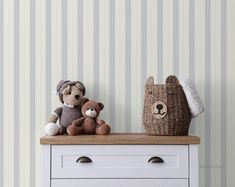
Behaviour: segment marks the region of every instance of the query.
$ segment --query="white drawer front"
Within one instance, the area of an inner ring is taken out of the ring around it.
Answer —
[[[52,146],[52,178],[188,178],[188,145],[114,145],[111,146],[107,145],[89,145],[63,146],[57,145],[59,146]],[[76,162],[81,156],[85,156],[91,159],[92,163],[80,163]],[[157,156],[163,159],[164,163],[148,163],[149,159]]]
[[[188,180],[186,179],[137,179],[53,179],[51,182],[51,187],[101,187],[148,187],[188,187]]]

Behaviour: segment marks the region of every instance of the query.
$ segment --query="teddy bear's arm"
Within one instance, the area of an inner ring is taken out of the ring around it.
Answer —
[[[73,125],[78,126],[82,124],[86,117],[82,117],[78,119],[73,121],[72,124]]]
[[[48,123],[56,123],[59,118],[57,115],[53,114],[51,114],[51,116],[49,118]]]
[[[51,115],[48,121],[50,123],[56,123],[59,118],[61,117],[62,111],[62,107],[58,107],[58,109],[57,107]]]

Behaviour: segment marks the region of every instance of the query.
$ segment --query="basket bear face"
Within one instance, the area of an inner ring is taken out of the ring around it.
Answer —
[[[146,83],[145,88],[145,93],[144,118],[144,125],[146,130],[148,134],[157,135],[187,135],[189,126],[191,119],[191,114],[188,105],[187,100],[182,87],[179,82],[176,76],[169,76],[166,80],[166,84],[154,84],[154,77],[149,77]]]

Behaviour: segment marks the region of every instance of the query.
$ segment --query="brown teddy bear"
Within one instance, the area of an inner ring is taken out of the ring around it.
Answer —
[[[97,117],[98,117],[100,112],[104,107],[105,106],[101,103],[91,100],[85,102],[82,108],[82,111],[83,117],[80,118],[72,122],[72,125],[67,128],[67,133],[72,136],[82,134],[92,134],[103,135],[107,135],[109,134],[111,129],[109,125],[106,124],[104,120],[98,120]]]
[[[81,82],[77,81],[61,80],[58,84],[56,88],[56,91],[63,106],[56,109],[54,111],[51,115],[47,125],[46,124],[45,131],[47,135],[51,135],[62,134],[67,132],[66,130],[68,126],[72,124],[73,121],[81,117],[82,117],[81,109],[83,104],[87,99],[83,97],[85,95],[85,91],[86,91],[84,86]],[[59,123],[60,125],[56,124],[56,123],[59,118]]]

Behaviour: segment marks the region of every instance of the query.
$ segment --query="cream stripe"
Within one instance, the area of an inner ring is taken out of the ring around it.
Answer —
[[[30,12],[29,0],[22,0],[20,4],[20,53],[19,58],[21,66],[20,67],[20,84],[19,88],[20,88],[19,92],[20,96],[19,98],[20,102],[20,120],[19,124],[21,128],[19,129],[20,135],[20,148],[19,146],[20,154],[19,162],[20,164],[20,176],[19,187],[29,187],[30,185],[29,181],[30,175],[30,162],[25,162],[25,160],[29,161],[30,159],[30,119],[29,121],[30,105],[29,101],[30,95],[30,57],[28,52],[30,49]]]
[[[147,60],[146,64],[147,68],[147,77],[150,76],[154,76],[157,82],[157,76],[158,72],[157,67],[157,58],[158,60],[157,54],[158,56],[157,52],[158,38],[157,39],[158,34],[157,23],[158,17],[157,17],[158,15],[156,9],[157,11],[157,1],[155,0],[148,0],[147,3]]]
[[[77,36],[78,30],[78,1],[76,0],[71,0],[67,1],[67,9],[68,7],[67,16],[67,59],[67,78],[70,80],[77,80],[78,63],[78,57],[77,53],[78,49],[78,34]]]
[[[99,15],[100,19],[99,36],[100,40],[99,45],[99,53],[100,51],[99,60],[100,63],[99,70],[100,71],[99,76],[100,80],[99,85],[100,87],[99,92],[100,100],[104,105],[105,106],[103,111],[101,112],[100,116],[101,120],[102,118],[109,123],[110,123],[110,119],[109,118],[110,116],[109,111],[110,113],[109,94],[109,21],[110,23],[109,16],[109,1],[104,0],[100,0],[99,9],[100,7]]]
[[[163,37],[163,44],[162,48],[163,52],[163,59],[162,64],[163,62],[162,75],[162,80],[164,81],[168,74],[168,70],[173,67],[170,67],[169,64],[169,23],[169,15],[170,7],[169,9],[170,4],[169,0],[163,0],[163,23],[162,27]]]
[[[4,77],[4,92],[3,92],[5,104],[3,114],[4,118],[3,125],[4,123],[3,140],[4,143],[3,148],[3,166],[4,170],[3,175],[3,186],[12,187],[14,186],[14,161],[13,163],[14,157],[14,138],[11,133],[14,132],[14,125],[9,125],[10,120],[12,122],[12,118],[14,115],[14,109],[13,111],[14,105],[13,101],[14,95],[14,78],[12,73],[14,66],[14,7],[13,0],[4,0],[3,5],[3,25],[4,39],[3,43],[4,53],[4,59],[3,57],[4,63],[4,69],[3,73]]]
[[[125,88],[125,0],[118,0],[120,1],[115,1],[115,67],[115,98],[114,96],[115,102],[115,122],[114,120],[115,128],[116,132],[124,132],[125,130],[125,90],[119,88]]]
[[[51,107],[52,111],[56,110],[54,109],[61,105],[60,104],[58,97],[52,94],[53,90],[56,90],[56,86],[58,83],[62,78],[62,39],[61,34],[62,36],[62,31],[61,26],[62,28],[62,22],[61,18],[62,14],[62,2],[57,0],[51,0],[51,48],[51,65],[52,69],[51,74],[51,85],[52,89],[50,90],[51,102],[52,103]],[[54,70],[54,67],[56,67],[56,70]]]
[[[15,0],[14,3],[14,91],[15,93],[19,93],[19,86],[20,88],[19,81],[19,69],[20,65],[19,60],[19,39],[20,41],[19,32],[19,0]],[[19,151],[20,153],[19,146],[19,126],[16,126],[14,129],[14,186],[18,186],[19,182]],[[20,123],[19,122],[19,99],[19,95],[15,94],[14,97],[14,124]]]
[[[183,65],[182,65],[184,61],[184,36],[185,38],[184,33],[185,35],[184,31],[184,27],[185,29],[184,24],[184,0],[179,0],[179,22],[178,20],[179,26],[178,24],[179,32],[179,37],[178,41],[179,40],[178,50],[179,56],[178,54],[179,58],[179,68],[178,66],[179,70],[179,76],[182,76],[182,70],[184,73],[183,69]]]
[[[0,127],[2,130],[0,132],[0,186],[3,186],[3,130],[4,132],[3,127],[4,127],[3,122],[3,110],[4,106],[3,91],[3,84],[4,86],[3,77],[3,69],[4,65],[3,58],[3,24],[3,0],[0,0],[0,41],[2,41],[0,44],[0,79],[0,86],[1,84],[0,91]]]
[[[141,17],[141,0],[132,0],[131,3],[131,32],[132,30],[131,39],[131,86],[131,90],[135,90],[131,95],[131,132],[141,132],[142,122],[141,115],[142,117],[141,104],[141,75],[141,26],[141,21],[140,23]]]
[[[187,0],[180,0],[179,3],[179,24],[180,22],[179,31],[179,54],[179,76],[189,78],[189,1]]]
[[[46,91],[45,93],[46,85],[45,87],[46,78],[45,73],[46,75],[46,66],[45,68],[46,62],[46,34],[45,36],[46,28],[46,0],[36,0],[35,4],[36,8],[35,17],[36,17],[35,28],[36,33],[35,34],[35,45],[36,43],[35,50],[35,81],[36,79],[35,86],[36,89],[35,94],[35,107],[36,105],[35,112],[35,143],[36,141],[35,148],[35,183],[36,183],[35,187],[40,187],[41,179],[41,178],[37,176],[41,176],[41,171],[42,163],[41,165],[42,151],[42,147],[38,142],[40,136],[44,135],[44,127],[47,120],[46,119],[45,111],[46,105]]]
[[[206,74],[204,66],[205,62],[205,10],[204,12],[205,7],[204,0],[197,0],[199,1],[195,1],[195,28],[199,28],[195,30],[195,81],[196,87],[200,95],[200,96],[204,103],[205,103],[205,85],[204,87],[205,81],[205,74]],[[205,113],[204,113],[195,119],[195,130],[196,134],[199,134],[203,141],[201,142],[205,142],[205,125],[207,124],[204,124],[205,120]],[[206,165],[205,158],[205,156],[206,148],[204,143],[203,143],[200,146],[199,156],[200,160],[200,165]],[[199,73],[196,72],[201,72]]]
[[[84,16],[83,21],[84,25],[83,29],[84,37],[84,62],[85,62],[83,67],[84,77],[84,85],[85,83],[87,89],[87,93],[86,96],[91,99],[95,98],[94,97],[94,87],[93,83],[94,79],[94,70],[93,66],[94,58],[94,46],[93,48],[94,42],[94,35],[93,31],[94,27],[94,20],[93,22],[94,16],[94,1],[90,0],[85,0],[83,5],[84,11]]]
[[[155,40],[153,38],[153,31],[152,31],[154,26],[153,21],[152,12],[153,12],[152,8],[153,4],[153,0],[149,0],[147,1],[146,10],[147,8],[146,17],[146,22],[147,27],[146,29],[147,37],[146,35],[147,49],[147,53],[146,51],[147,58],[146,62],[147,70],[147,77],[151,75],[153,75],[153,67],[152,69],[153,61],[153,54],[152,50],[153,48],[152,44],[155,43],[151,41]]]
[[[221,25],[221,15],[220,0],[215,0],[211,5],[211,24],[212,28],[211,37],[211,51],[212,49],[211,58],[211,62],[212,60],[213,64],[211,67],[211,81],[212,79],[211,86],[211,94],[212,92],[211,101],[211,105],[212,113],[216,115],[215,116],[211,116],[211,123],[215,128],[211,129],[211,149],[213,153],[211,157],[211,164],[214,165],[221,165],[221,157],[220,159],[221,153],[221,132],[220,128],[221,126],[220,122],[221,122],[220,118],[221,114],[221,88],[220,84],[221,80],[220,74],[221,76],[221,66],[220,68],[221,62],[221,35],[220,31]],[[212,168],[211,175],[211,186],[220,187],[221,183],[221,170],[213,169]]]
[[[235,90],[234,84],[235,76],[234,72],[235,66],[235,33],[234,19],[235,13],[235,1],[231,0],[227,0],[227,63],[227,115],[227,130],[226,134],[227,148],[227,159],[226,157],[227,165],[227,173],[226,171],[227,177],[227,186],[235,186],[234,174],[235,172],[234,160],[235,156],[234,145],[234,135],[235,129],[234,125],[235,117],[234,112],[235,98],[234,100]]]

